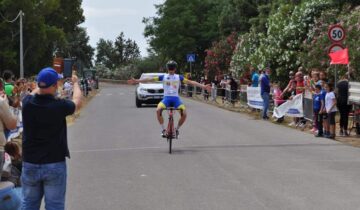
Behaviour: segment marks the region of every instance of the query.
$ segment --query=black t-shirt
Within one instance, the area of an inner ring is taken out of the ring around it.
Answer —
[[[337,103],[340,104],[347,104],[348,100],[348,97],[349,85],[348,81],[344,80],[342,80],[338,82],[337,87],[338,91],[337,98]]]
[[[237,90],[238,89],[238,85],[235,80],[232,79],[230,82],[230,89],[233,90]]]
[[[57,99],[51,95],[28,95],[23,100],[23,109],[22,113],[24,130],[23,131],[23,161],[36,164],[43,164],[61,162],[65,160],[65,157],[70,157],[67,141],[67,133],[66,116],[73,114],[75,111],[75,105],[72,101],[63,99]]]

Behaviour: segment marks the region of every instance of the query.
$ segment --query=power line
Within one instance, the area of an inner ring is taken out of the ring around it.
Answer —
[[[11,21],[4,17],[2,13],[0,11],[0,15],[3,20],[9,23],[14,23],[20,16],[21,14],[22,16],[22,11],[20,11],[14,20]]]

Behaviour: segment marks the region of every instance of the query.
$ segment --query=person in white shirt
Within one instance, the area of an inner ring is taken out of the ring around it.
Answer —
[[[328,82],[325,86],[326,92],[327,92],[325,98],[325,110],[327,114],[328,124],[327,128],[325,128],[326,134],[325,132],[324,137],[330,138],[333,139],[335,138],[335,134],[336,126],[335,117],[337,110],[336,104],[337,102],[334,91],[334,87],[333,84],[329,83]]]

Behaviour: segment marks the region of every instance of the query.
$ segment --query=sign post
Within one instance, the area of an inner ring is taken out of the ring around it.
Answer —
[[[187,54],[187,61],[190,65],[190,74],[192,77],[192,63],[195,62],[196,58],[196,55],[194,54]],[[193,95],[196,96],[196,86],[194,86],[193,89]]]
[[[190,76],[192,72],[192,63],[195,62],[196,58],[196,55],[194,54],[187,54],[187,62],[190,63]]]
[[[344,49],[344,48],[341,44],[341,42],[345,39],[346,35],[346,33],[343,27],[342,26],[337,24],[330,27],[328,31],[328,36],[330,40],[331,40],[333,44],[330,46],[328,54],[329,53],[331,53]],[[337,65],[335,65],[335,75],[334,84],[336,87],[337,77]]]

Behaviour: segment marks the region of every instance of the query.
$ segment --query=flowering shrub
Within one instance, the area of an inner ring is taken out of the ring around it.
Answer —
[[[205,74],[208,74],[210,78],[212,78],[216,75],[227,74],[229,69],[232,56],[234,51],[236,47],[237,39],[237,33],[233,33],[227,37],[226,38],[212,44],[212,46],[210,49],[206,50],[205,67]]]
[[[248,64],[256,65],[259,68],[263,68],[269,65],[273,71],[273,76],[276,79],[286,78],[288,71],[296,69],[298,66],[303,65],[299,55],[301,55],[303,40],[307,39],[309,30],[313,28],[315,19],[324,11],[332,7],[332,3],[326,0],[315,0],[311,1],[305,1],[301,4],[297,6],[290,4],[285,4],[279,7],[276,13],[269,17],[267,24],[267,30],[266,34],[257,34],[250,32],[241,36],[235,53],[232,59],[231,69],[234,71],[245,71]]]

